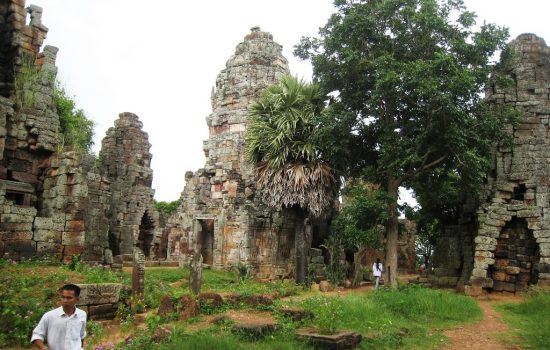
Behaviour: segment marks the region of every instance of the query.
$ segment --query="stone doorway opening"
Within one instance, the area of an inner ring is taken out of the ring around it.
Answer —
[[[528,228],[527,221],[523,218],[513,217],[511,221],[507,222],[497,239],[497,246],[495,252],[495,261],[494,265],[489,266],[489,275],[493,280],[493,290],[513,292],[520,291],[526,291],[529,285],[538,283],[538,274],[534,268],[539,259],[538,245],[533,235],[533,231]]]
[[[139,228],[139,233],[137,245],[143,252],[146,258],[150,258],[152,243],[154,239],[154,220],[150,217],[148,212],[146,211],[143,216]]]
[[[214,219],[198,219],[197,232],[197,248],[202,256],[204,264],[213,265],[214,257]]]

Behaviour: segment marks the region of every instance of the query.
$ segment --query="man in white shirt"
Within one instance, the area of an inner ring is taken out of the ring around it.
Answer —
[[[80,294],[80,287],[73,284],[67,284],[60,289],[61,307],[50,311],[44,314],[39,323],[33,331],[31,341],[39,350],[82,350],[85,346],[84,339],[86,335],[86,321],[87,315],[83,310],[76,308]],[[47,340],[48,347],[43,342]]]

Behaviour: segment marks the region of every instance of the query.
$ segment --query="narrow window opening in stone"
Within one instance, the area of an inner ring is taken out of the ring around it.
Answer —
[[[151,250],[154,237],[154,223],[152,219],[149,215],[147,211],[146,211],[141,219],[141,223],[139,227],[139,233],[137,245],[143,252],[146,258],[149,258],[151,254]]]
[[[29,12],[28,11],[25,17],[25,25],[29,26],[31,23],[31,13]]]
[[[204,264],[211,265],[213,264],[214,252],[214,219],[202,219],[197,222],[199,222],[197,236],[197,248],[200,252],[202,256]]]
[[[497,239],[497,246],[495,252],[495,263],[489,267],[489,274],[493,281],[493,291],[500,291],[514,292],[518,291],[526,291],[529,285],[538,283],[538,274],[534,268],[539,262],[538,246],[533,235],[533,231],[528,228],[527,221],[523,218],[514,217],[511,221],[507,222]]]
[[[524,200],[524,197],[526,192],[526,188],[525,184],[520,184],[516,187],[514,187],[513,199],[516,200]]]
[[[12,192],[7,191],[5,194],[5,198],[6,200],[11,202],[16,205],[22,206],[25,205],[25,195],[24,193]]]

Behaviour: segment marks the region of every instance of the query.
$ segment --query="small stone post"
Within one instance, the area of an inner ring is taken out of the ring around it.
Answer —
[[[132,295],[142,300],[144,295],[145,279],[145,257],[143,253],[140,248],[134,246],[133,255],[133,260],[132,283]]]
[[[202,266],[203,258],[199,251],[193,255],[190,264],[189,286],[193,294],[199,294],[200,292],[202,280]]]

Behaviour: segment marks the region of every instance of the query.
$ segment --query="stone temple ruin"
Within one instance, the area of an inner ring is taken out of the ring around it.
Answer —
[[[132,257],[136,246],[144,253],[140,259],[188,264],[192,256],[200,253],[203,263],[219,269],[244,264],[251,267],[258,278],[283,278],[291,275],[295,264],[294,230],[297,218],[289,211],[268,209],[256,188],[253,167],[245,161],[243,146],[249,106],[267,87],[289,72],[287,61],[282,55],[282,47],[273,40],[272,35],[255,27],[238,46],[218,76],[212,95],[212,113],[206,118],[210,137],[204,144],[205,166],[197,171],[187,173],[179,209],[164,224],[154,208],[150,145],[138,117],[131,113],[121,113],[103,140],[99,158],[63,151],[60,146],[59,119],[53,100],[56,48],[42,45],[48,29],[41,23],[42,9],[32,5],[26,10],[24,0],[8,0],[0,4],[0,254],[17,260],[43,255],[52,255],[66,261],[78,254],[86,261],[108,264]],[[523,291],[531,284],[550,284],[550,168],[545,154],[550,147],[548,132],[550,115],[550,50],[542,39],[525,33],[511,42],[516,54],[507,72],[513,85],[502,86],[496,79],[486,93],[490,103],[511,105],[523,114],[521,122],[513,128],[513,147],[496,149],[493,169],[484,188],[481,203],[465,204],[461,218],[440,237],[434,258],[434,271],[425,280],[435,286],[462,286],[470,294],[479,294],[485,290],[514,292]],[[414,224],[405,223],[406,232],[400,245],[400,269],[411,272],[414,267]],[[329,222],[311,222],[306,231],[312,247],[319,247],[328,231]],[[318,264],[320,251],[315,249],[310,258]],[[366,260],[374,260],[380,252],[370,251]]]
[[[245,264],[251,267],[258,278],[279,278],[291,275],[295,264],[295,249],[294,230],[297,218],[292,212],[283,210],[277,211],[263,205],[261,193],[255,190],[254,168],[246,161],[243,148],[249,105],[258,98],[266,87],[277,82],[280,77],[289,73],[287,61],[282,55],[282,46],[273,41],[272,35],[255,26],[227,62],[226,67],[217,77],[216,86],[212,93],[212,113],[206,118],[209,129],[209,138],[204,144],[206,163],[204,168],[186,174],[186,185],[181,197],[182,204],[175,215],[170,218],[163,232],[163,242],[166,238],[166,258],[187,263],[194,254],[200,252],[204,263],[216,268]],[[400,245],[406,256],[401,259],[403,268],[409,271],[414,270],[414,231],[410,229]],[[328,222],[312,222],[307,228],[309,244],[318,248],[328,233]],[[318,252],[314,250],[308,259],[318,260]]]
[[[550,165],[547,154],[550,147],[549,129],[550,107],[550,51],[543,39],[531,34],[523,34],[510,43],[515,54],[506,74],[512,83],[508,87],[495,78],[487,92],[487,98],[490,103],[511,105],[522,114],[521,121],[513,129],[513,147],[499,147],[495,153],[493,168],[482,192],[481,204],[465,206],[465,215],[457,225],[448,227],[446,232],[439,240],[434,259],[434,275],[429,277],[431,283],[436,285],[466,287],[466,292],[477,296],[485,290],[510,292],[525,291],[530,284],[550,284]]]
[[[243,146],[249,105],[258,98],[266,87],[277,82],[280,77],[289,73],[287,61],[282,55],[282,46],[273,41],[272,35],[255,27],[237,47],[234,55],[227,61],[225,69],[218,75],[211,99],[213,112],[207,117],[209,136],[203,147],[207,159],[205,167],[194,173],[188,172],[186,176],[186,185],[181,197],[182,204],[175,215],[169,219],[163,234],[167,239],[167,258],[187,262],[194,252],[200,252],[204,263],[217,268],[245,263],[254,267],[260,278],[286,275],[294,260],[294,217],[283,211],[274,211],[262,204],[260,194],[255,191],[254,170],[245,159]],[[317,225],[313,234],[318,236],[323,228]]]
[[[142,248],[146,256],[156,256],[160,243],[157,233],[158,214],[154,208],[148,137],[136,115],[123,112],[103,140],[98,166],[94,157],[59,150],[60,139],[59,120],[52,97],[56,72],[55,63],[57,48],[47,45],[40,51],[48,29],[41,22],[42,9],[33,5],[25,9],[24,1],[12,0],[0,3],[0,139],[0,254],[17,260],[43,255],[52,255],[64,260],[70,260],[73,255],[80,254],[83,260],[101,263],[112,263],[113,255],[132,254],[134,245]],[[31,21],[26,25],[27,11]]]

